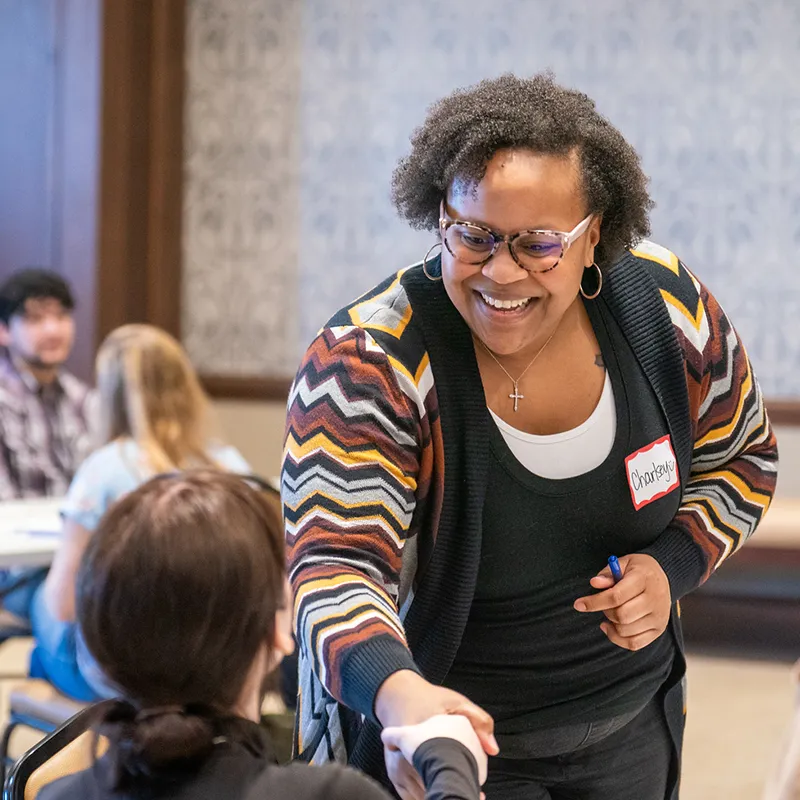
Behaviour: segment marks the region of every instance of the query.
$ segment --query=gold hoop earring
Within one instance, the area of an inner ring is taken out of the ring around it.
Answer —
[[[584,268],[584,278],[586,270],[593,268],[597,271],[597,287],[593,293],[587,293],[584,288],[583,283],[583,279],[581,280],[580,289],[580,293],[586,300],[592,300],[598,297],[602,289],[603,283],[603,275],[602,271],[596,263],[592,262],[590,266]]]
[[[443,246],[441,242],[435,242],[427,252],[423,260],[422,265],[423,272],[426,278],[434,283],[442,280],[442,276],[433,276],[428,272],[427,265],[431,253],[438,245],[441,249]]]

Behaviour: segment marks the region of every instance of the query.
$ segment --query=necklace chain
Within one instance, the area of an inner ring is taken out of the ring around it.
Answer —
[[[547,340],[519,376],[515,379],[502,364],[497,357],[480,338],[476,337],[477,340],[490,356],[497,364],[513,384],[514,392],[508,396],[514,403],[513,411],[518,412],[518,403],[520,399],[524,399],[524,395],[520,394],[518,386],[523,377],[533,365],[550,342],[555,335],[555,331]]]

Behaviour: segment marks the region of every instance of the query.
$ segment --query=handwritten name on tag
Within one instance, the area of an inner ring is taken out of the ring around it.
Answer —
[[[625,461],[630,491],[635,509],[638,510],[675,490],[680,484],[677,468],[677,463],[669,434],[628,456]]]

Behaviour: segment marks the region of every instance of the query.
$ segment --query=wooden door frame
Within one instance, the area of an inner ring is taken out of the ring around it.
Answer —
[[[99,199],[99,229],[97,263],[97,345],[114,327],[135,321],[158,325],[180,339],[184,107],[186,0],[104,0],[102,12],[103,51],[102,70],[101,161]]]

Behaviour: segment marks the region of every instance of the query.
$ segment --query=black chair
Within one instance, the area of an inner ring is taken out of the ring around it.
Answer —
[[[4,782],[6,768],[10,766],[9,748],[12,735],[17,728],[26,727],[45,734],[50,734],[58,729],[77,714],[87,708],[86,704],[75,701],[63,695],[44,680],[29,680],[10,692],[9,700],[9,719],[0,741],[0,785]]]
[[[105,701],[81,710],[54,730],[22,756],[11,769],[5,781],[2,800],[33,800],[38,794],[42,787],[62,777],[78,772],[92,765],[96,745],[98,755],[104,751],[103,739],[98,740],[91,730],[92,725],[102,712]]]

